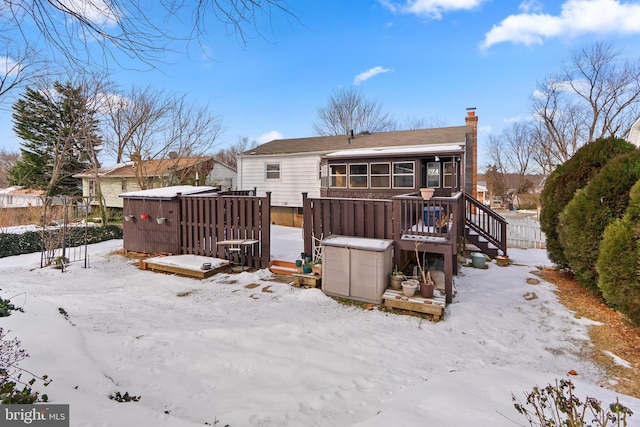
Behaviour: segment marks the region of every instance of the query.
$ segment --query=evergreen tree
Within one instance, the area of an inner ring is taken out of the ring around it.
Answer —
[[[91,107],[91,101],[84,95],[81,87],[74,87],[71,83],[61,84],[56,81],[49,97],[46,91],[27,88],[24,97],[18,100],[13,107],[14,130],[21,141],[21,159],[9,171],[11,184],[44,190],[48,196],[61,194],[74,195],[81,194],[80,181],[72,176],[89,168],[95,161],[101,141],[98,132],[98,123],[95,109]]]

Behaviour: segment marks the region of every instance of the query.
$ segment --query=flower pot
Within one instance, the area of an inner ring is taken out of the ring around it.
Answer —
[[[312,271],[314,275],[322,276],[322,265],[320,264],[314,264],[312,267]]]
[[[430,200],[434,193],[435,189],[433,188],[421,188],[420,190],[422,198],[425,200]]]
[[[148,218],[149,215],[147,214],[140,214],[140,218],[143,220],[149,219]]]
[[[159,224],[163,224],[165,222],[165,218],[163,217],[158,217],[160,218],[156,218],[157,223]]]
[[[485,267],[487,257],[484,253],[476,252],[472,252],[471,255],[472,262],[472,266],[475,268],[484,269]]]
[[[127,215],[125,216],[124,217],[125,221],[129,221],[135,217],[132,215]]]
[[[303,265],[303,273],[306,274],[310,274],[312,271],[312,267],[309,265]]]
[[[391,288],[395,290],[399,290],[402,289],[402,282],[407,278],[403,275],[396,275],[392,274],[391,277],[390,284]]]
[[[420,295],[425,298],[432,298],[434,294],[435,287],[435,283],[427,284],[423,282],[422,281],[419,285],[420,289]]]
[[[405,296],[410,297],[414,296],[415,293],[418,286],[418,281],[413,279],[409,279],[402,282],[402,286],[403,292]]]

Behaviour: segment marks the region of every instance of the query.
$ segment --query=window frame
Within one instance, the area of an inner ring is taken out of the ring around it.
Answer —
[[[347,163],[340,163],[336,164],[330,164],[328,174],[329,172],[328,179],[329,177],[328,187],[331,188],[346,189],[348,182],[348,167]],[[340,186],[334,185],[334,178],[339,177],[344,178],[344,185]],[[344,175],[333,174],[335,168],[340,166],[344,167]]]
[[[442,184],[441,176],[442,178],[441,162],[432,161],[434,162],[427,162],[426,167],[426,174],[425,178],[426,182],[426,187],[431,188],[441,188]],[[436,168],[431,165],[437,165],[437,172],[438,170],[437,177],[437,185],[432,185],[435,183],[431,180],[435,175],[431,175],[431,169],[435,170]]]
[[[358,190],[369,189],[369,162],[363,163],[349,163],[347,171],[348,181],[347,179],[348,184],[348,188],[356,189]],[[364,185],[356,186],[358,185],[353,185],[352,178],[360,178],[364,177],[365,179]],[[366,168],[365,173],[356,174],[352,172],[352,167],[361,167],[363,166]]]
[[[453,160],[446,162],[442,162],[442,188],[457,188],[458,183],[457,182],[456,164]],[[451,185],[447,185],[447,177],[449,177],[451,181]],[[448,165],[451,168],[449,173],[447,173],[447,169]]]
[[[414,161],[400,161],[396,162],[392,162],[392,167],[391,171],[392,175],[392,189],[412,189],[416,188],[416,166],[415,168],[416,162]],[[412,170],[412,174],[404,173],[396,173],[395,168],[397,164],[411,164]],[[404,177],[407,176],[412,176],[412,186],[402,186],[396,185],[396,177]]]
[[[373,163],[369,163],[369,176],[370,174],[369,187],[371,189],[391,189],[392,179],[392,169],[391,162],[377,162]],[[386,177],[387,179],[387,186],[373,186],[373,180],[374,176],[375,178]],[[375,165],[384,165],[388,168],[386,174],[374,174],[373,171]]]
[[[265,181],[280,181],[281,179],[281,163],[279,162],[265,162]],[[272,167],[277,165],[277,177],[269,177],[269,173],[274,174],[276,171],[274,170],[269,170],[270,165]]]

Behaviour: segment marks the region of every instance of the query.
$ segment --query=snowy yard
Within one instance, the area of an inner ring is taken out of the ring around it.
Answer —
[[[229,275],[223,272],[203,281],[139,270],[133,261],[112,253],[122,247],[122,240],[89,246],[90,269],[74,264],[65,272],[39,266],[40,254],[0,259],[0,296],[25,309],[0,320],[32,355],[21,365],[38,374],[47,374],[54,380],[46,390],[51,403],[70,403],[71,426],[232,426],[525,426],[525,420],[513,409],[511,394],[521,397],[535,385],[543,386],[575,369],[579,375],[572,377],[578,397],[593,396],[609,404],[617,395],[596,385],[606,380],[596,366],[579,358],[578,353],[587,338],[588,319],[577,318],[559,303],[550,283],[526,284],[536,266],[550,265],[543,250],[512,250],[509,255],[515,264],[504,268],[491,264],[487,270],[464,267],[454,281],[457,294],[440,322],[341,305],[317,289],[297,289],[271,280],[269,270]],[[273,258],[294,260],[302,251],[302,231],[273,225]],[[619,396],[635,413],[629,425],[640,426],[640,400]],[[107,397],[116,392],[142,396],[139,402],[119,403]],[[67,320],[59,311],[60,307],[69,315]]]

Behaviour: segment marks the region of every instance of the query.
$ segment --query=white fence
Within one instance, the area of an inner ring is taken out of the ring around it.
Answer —
[[[525,217],[520,219],[508,219],[507,232],[507,243],[508,247],[528,248],[535,248],[542,249],[546,248],[546,239],[540,228],[540,223],[533,217]]]

